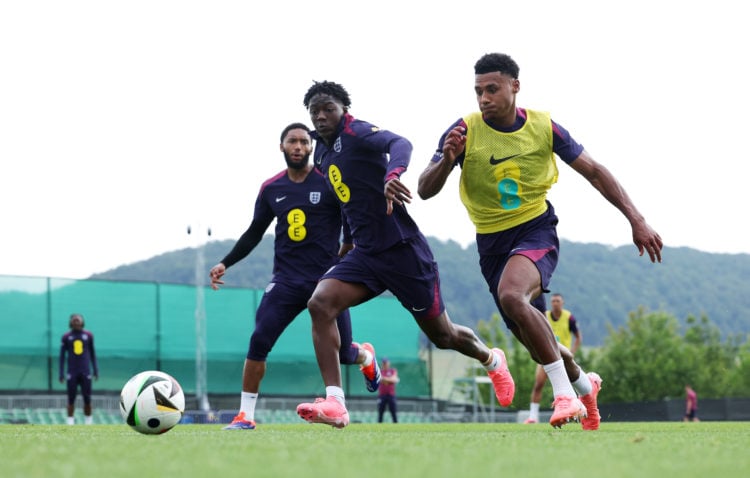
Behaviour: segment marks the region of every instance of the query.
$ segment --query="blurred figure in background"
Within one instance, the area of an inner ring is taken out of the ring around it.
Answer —
[[[569,310],[563,308],[564,302],[563,295],[556,293],[551,295],[551,310],[546,311],[545,315],[552,328],[554,334],[559,346],[566,347],[574,357],[582,342],[582,336],[574,316]],[[540,404],[544,387],[547,380],[547,376],[542,366],[537,363],[534,385],[532,391],[530,404],[529,417],[524,423],[530,424],[538,423]]]
[[[685,386],[686,398],[686,410],[685,415],[683,419],[684,422],[691,421],[696,422],[700,421],[697,416],[698,404],[697,394],[689,383]]]
[[[78,388],[80,387],[84,405],[84,424],[93,424],[91,399],[92,387],[92,368],[94,379],[98,379],[98,368],[96,360],[94,345],[94,336],[90,331],[84,330],[84,320],[81,314],[75,313],[70,315],[69,324],[70,330],[62,335],[59,363],[59,380],[61,384],[67,379],[67,424],[71,425],[75,424],[74,411],[74,406]],[[66,356],[67,354],[67,375],[65,371]]]
[[[382,423],[386,406],[391,414],[393,424],[398,422],[397,417],[396,385],[400,380],[398,376],[398,372],[396,368],[391,367],[389,359],[384,357],[381,364],[381,381],[378,393],[378,422]]]

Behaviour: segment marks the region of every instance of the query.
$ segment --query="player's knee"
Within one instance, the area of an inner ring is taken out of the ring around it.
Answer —
[[[251,339],[250,344],[246,358],[250,360],[261,361],[265,361],[273,345],[268,341],[260,337],[253,336]]]
[[[516,320],[517,318],[519,307],[525,306],[523,297],[514,291],[510,290],[500,290],[498,293],[498,301],[503,311],[504,311]]]
[[[318,322],[322,321],[327,323],[330,320],[335,320],[342,310],[336,307],[334,303],[324,297],[314,295],[308,301],[307,306],[313,322]]]
[[[319,295],[313,294],[313,296],[309,299],[307,303],[307,307],[309,312],[313,317],[321,315],[325,315],[327,310],[326,301],[322,299]]]

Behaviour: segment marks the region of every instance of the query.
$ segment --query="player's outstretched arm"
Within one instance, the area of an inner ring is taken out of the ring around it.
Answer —
[[[641,256],[646,251],[652,262],[661,262],[661,252],[663,245],[660,235],[648,225],[645,219],[635,206],[622,186],[607,168],[595,161],[585,149],[570,165],[575,170],[589,181],[592,185],[596,189],[627,218],[631,225],[633,240]]]

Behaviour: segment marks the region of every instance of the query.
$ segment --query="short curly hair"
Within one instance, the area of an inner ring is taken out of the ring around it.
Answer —
[[[281,134],[280,141],[282,143],[283,143],[285,138],[290,131],[294,129],[301,129],[305,131],[309,134],[310,130],[308,126],[302,123],[292,123],[284,128]]]
[[[351,100],[349,94],[343,86],[337,83],[326,81],[319,82],[314,81],[312,86],[309,88],[304,97],[303,104],[306,109],[309,108],[309,104],[312,97],[318,94],[327,94],[339,100],[345,108],[349,108],[351,104]]]
[[[509,55],[500,53],[490,53],[482,56],[474,65],[475,74],[484,74],[494,72],[499,72],[518,80],[519,72],[519,66]]]

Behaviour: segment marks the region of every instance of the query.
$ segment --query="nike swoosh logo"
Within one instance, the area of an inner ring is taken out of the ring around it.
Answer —
[[[280,196],[282,197],[277,197],[275,200],[277,203],[282,201],[286,199],[286,196]]]
[[[503,162],[516,157],[520,155],[521,154],[516,154],[514,155],[513,155],[497,159],[494,158],[494,154],[493,156],[492,154],[489,160],[490,164],[495,165],[499,164]]]
[[[412,306],[412,311],[416,312],[420,312],[426,310],[426,307],[419,308],[413,307]]]

